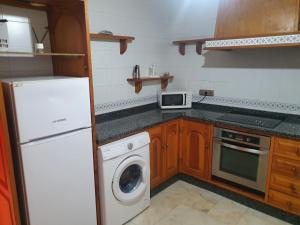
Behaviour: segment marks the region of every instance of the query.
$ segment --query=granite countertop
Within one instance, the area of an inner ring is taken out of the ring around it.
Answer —
[[[300,117],[298,116],[252,110],[248,110],[236,108],[203,104],[194,104],[193,109],[177,110],[161,110],[154,104],[144,107],[140,107],[109,114],[98,116],[96,118],[97,141],[99,145],[111,142],[135,133],[143,131],[147,128],[169,121],[180,118],[184,118],[201,122],[207,122],[218,126],[227,125],[235,127],[248,129],[254,132],[257,131],[264,132],[268,134],[290,138],[300,139]],[[282,121],[276,128],[272,129],[265,128],[230,122],[222,122],[217,119],[227,113],[241,113],[276,118],[280,118]]]

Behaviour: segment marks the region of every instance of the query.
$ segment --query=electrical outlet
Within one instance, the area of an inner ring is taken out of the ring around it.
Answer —
[[[214,90],[208,90],[200,89],[199,94],[201,96],[214,96]]]

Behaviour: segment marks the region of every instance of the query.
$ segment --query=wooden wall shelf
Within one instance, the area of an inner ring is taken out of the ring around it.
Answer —
[[[214,39],[212,38],[206,38],[204,39],[200,39],[188,40],[174,41],[173,44],[175,45],[179,45],[179,51],[181,55],[185,55],[186,45],[196,45],[196,50],[197,54],[201,55],[202,54],[203,46],[204,45],[206,41]]]
[[[142,90],[143,84],[143,82],[152,81],[160,81],[161,83],[161,89],[164,90],[167,88],[169,81],[169,80],[173,79],[173,76],[164,76],[160,77],[144,77],[137,79],[130,78],[126,80],[129,81],[127,82],[134,83],[135,87],[135,92],[138,93]]]
[[[84,57],[85,55],[86,54],[74,53],[41,53],[37,53],[19,52],[0,52],[0,56],[17,57],[27,57],[44,56],[53,56],[70,57]]]
[[[113,41],[120,42],[120,53],[121,55],[125,53],[127,49],[128,43],[129,43],[136,39],[133,37],[127,36],[113,35],[101,34],[91,33],[90,36],[91,39],[94,40],[109,41]]]

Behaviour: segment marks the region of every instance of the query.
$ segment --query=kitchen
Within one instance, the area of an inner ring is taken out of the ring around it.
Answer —
[[[1,190],[1,224],[23,224],[28,225],[49,224],[133,224],[300,224],[299,166],[300,132],[300,105],[298,96],[299,44],[299,0],[250,1],[216,0],[119,1],[115,0],[61,1],[16,1],[6,0],[0,3],[1,36],[4,34],[0,57],[0,75],[4,96],[1,101],[1,150],[4,163]],[[52,140],[56,147],[38,147],[40,142],[46,146]],[[51,126],[47,127],[46,119],[51,119]],[[35,146],[43,151],[37,152]],[[21,35],[15,32],[23,30]]]

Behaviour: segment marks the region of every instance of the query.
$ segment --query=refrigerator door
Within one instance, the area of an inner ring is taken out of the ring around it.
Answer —
[[[19,134],[19,139],[20,143],[24,143],[54,135],[63,133],[82,128],[91,127],[91,125],[89,82],[88,78],[53,78],[51,79],[38,80],[16,81],[12,82],[12,86],[15,104],[16,116]]]
[[[23,170],[25,182],[27,202],[28,213],[30,221],[30,225],[96,225],[96,210],[93,165],[93,154],[91,128],[71,133],[20,146],[23,164]]]

